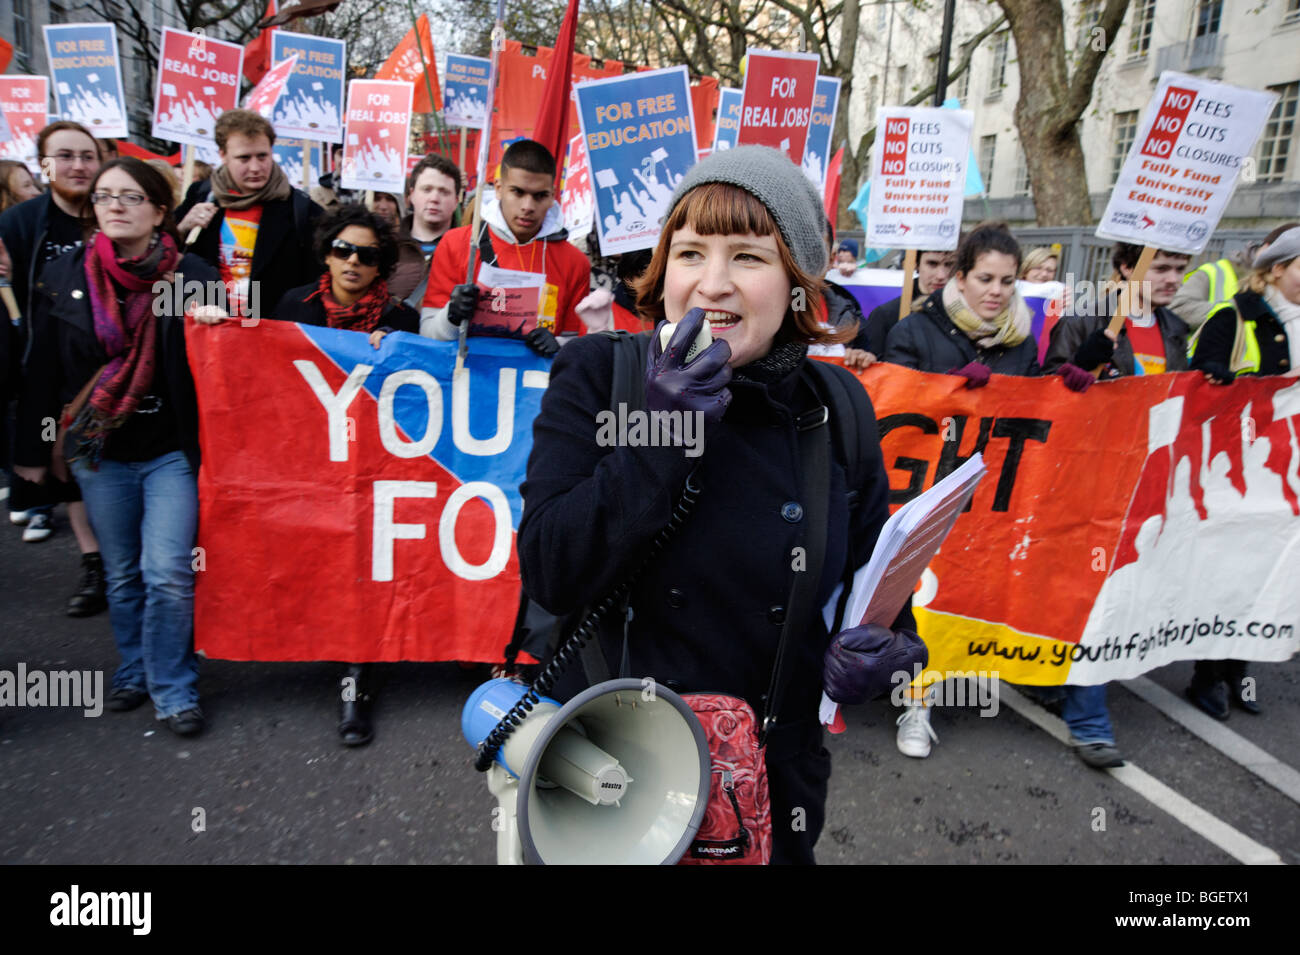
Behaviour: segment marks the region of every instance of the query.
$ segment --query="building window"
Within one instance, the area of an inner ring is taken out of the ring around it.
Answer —
[[[1300,97],[1300,82],[1293,82],[1285,85],[1268,87],[1280,96],[1265,127],[1260,144],[1257,182],[1278,182],[1283,180],[1294,136],[1297,111],[1297,102]]]
[[[49,4],[49,24],[64,24],[68,22],[66,9],[60,4],[54,3]]]
[[[1086,49],[1091,43],[1093,36],[1093,29],[1097,27],[1101,17],[1102,9],[1102,0],[1082,0],[1079,10],[1079,32],[1075,48],[1076,52]]]
[[[1006,84],[1005,79],[1010,33],[1007,29],[996,33],[993,39],[991,68],[985,97],[991,99],[1000,96],[1002,91]]]
[[[1300,0],[1288,0],[1284,17],[1284,24],[1300,23]]]
[[[31,19],[30,0],[14,0],[13,11],[15,65],[19,71],[28,72],[32,69],[31,54]]]
[[[1018,150],[1018,157],[1015,182],[1014,195],[1018,197],[1024,197],[1030,195],[1030,185],[1026,156],[1022,146]]]
[[[957,77],[953,88],[954,94],[963,105],[966,103],[969,92],[972,67],[969,63],[966,69]]]
[[[991,193],[992,178],[995,154],[996,135],[981,136],[978,161],[979,168],[984,185],[986,195]]]
[[[1222,0],[1198,0],[1196,12],[1196,25],[1195,36],[1199,37],[1219,33],[1222,9]]]
[[[1156,0],[1137,0],[1135,8],[1129,45],[1129,58],[1137,58],[1144,57],[1149,51],[1154,20]]]
[[[1115,113],[1113,139],[1114,147],[1110,182],[1113,187],[1118,177],[1134,141],[1140,112],[1136,111],[1119,112]]]

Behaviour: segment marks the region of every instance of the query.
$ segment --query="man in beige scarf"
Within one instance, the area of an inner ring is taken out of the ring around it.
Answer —
[[[289,182],[272,155],[275,133],[269,122],[257,112],[239,109],[224,112],[216,122],[215,137],[222,162],[209,182],[192,185],[178,213],[180,234],[195,253],[218,269],[227,290],[228,302],[205,303],[223,305],[232,316],[267,318],[286,290],[315,281],[321,270],[310,248],[315,222],[324,211]]]

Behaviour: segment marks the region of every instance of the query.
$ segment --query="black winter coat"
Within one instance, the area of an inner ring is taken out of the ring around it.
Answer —
[[[109,360],[95,334],[84,266],[86,248],[77,248],[50,262],[39,280],[33,297],[36,307],[32,317],[32,335],[18,411],[15,462],[34,467],[49,465],[52,445],[42,439],[42,421],[47,417],[59,420],[63,406],[75,398],[85,384]],[[157,361],[162,367],[170,391],[169,396],[178,428],[178,441],[197,474],[199,458],[197,402],[185,346],[183,317],[160,316],[157,320]],[[175,270],[186,281],[219,281],[216,271],[195,255],[185,254]]]
[[[1083,342],[1099,329],[1104,329],[1111,319],[1108,315],[1085,316],[1065,315],[1051,329],[1049,346],[1044,359],[1044,373],[1053,373],[1066,363],[1075,363],[1074,356]],[[1167,372],[1185,371],[1188,367],[1186,355],[1189,327],[1177,314],[1167,307],[1157,307],[1155,314],[1165,347]],[[1126,329],[1122,329],[1111,359],[1106,365],[1101,376],[1102,380],[1133,375],[1137,366],[1133,346]]]
[[[888,334],[898,323],[901,295],[874,308],[865,320],[865,349],[880,358],[885,354]],[[913,278],[913,287],[912,308],[915,312],[923,302],[924,297],[920,290],[919,280]]]
[[[801,367],[770,385],[732,379],[733,399],[722,421],[706,435],[702,456],[693,458],[674,447],[600,447],[596,415],[609,407],[614,344],[604,336],[586,336],[568,343],[557,356],[534,430],[517,545],[526,594],[543,607],[560,615],[597,602],[636,570],[645,549],[667,523],[685,480],[697,465],[701,496],[678,534],[634,585],[629,642],[630,673],[650,677],[678,691],[717,691],[745,697],[760,713],[771,675],[792,580],[792,550],[798,543],[803,501],[816,490],[799,486],[800,458],[793,418],[815,406]],[[836,444],[831,466],[827,548],[818,600],[819,610],[851,559],[856,567],[867,560],[888,513],[888,484],[870,403],[859,423],[858,505],[850,511],[842,449]],[[779,716],[783,722],[815,726],[828,633],[819,615],[794,629],[789,654],[791,675]],[[603,634],[601,644],[612,673],[618,672],[622,649],[621,632]],[[897,624],[915,628],[909,609]],[[647,348],[650,332],[636,337]]]
[[[289,290],[280,301],[271,317],[277,320],[327,327],[328,322],[321,296],[310,298],[318,289],[317,281]],[[380,326],[392,331],[419,333],[419,314],[413,309],[392,297],[382,316]]]
[[[325,211],[298,189],[293,189],[289,198],[264,203],[251,264],[250,281],[259,283],[257,305],[253,318],[272,318],[271,311],[289,289],[314,280],[322,271],[312,247],[315,224]],[[214,268],[219,269],[220,237],[226,210],[219,207],[212,220],[189,249]],[[176,214],[179,223],[196,203],[211,201],[211,183],[203,180],[192,185]]]
[[[883,360],[921,371],[944,374],[977,360],[987,366],[992,373],[1017,376],[1037,376],[1042,373],[1037,360],[1037,344],[1032,334],[1013,348],[1001,346],[990,349],[982,349],[956,326],[948,316],[942,302],[943,292],[942,288],[927,298],[922,309],[904,317],[889,333]]]
[[[1244,320],[1256,321],[1256,335],[1260,351],[1260,375],[1286,374],[1292,371],[1288,337],[1284,327],[1261,294],[1244,289],[1234,296],[1235,308],[1223,308],[1212,316],[1203,327],[1191,363],[1192,370],[1203,370],[1207,364],[1218,364],[1228,369],[1235,340],[1238,315]]]

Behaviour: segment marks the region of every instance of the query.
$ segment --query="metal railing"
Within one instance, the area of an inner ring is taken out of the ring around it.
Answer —
[[[1184,42],[1163,47],[1157,53],[1156,76],[1167,69],[1181,72],[1192,72],[1221,66],[1227,37],[1220,33],[1211,33],[1201,36],[1192,38]]]

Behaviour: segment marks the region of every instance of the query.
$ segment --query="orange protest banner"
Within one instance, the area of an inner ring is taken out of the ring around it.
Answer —
[[[893,506],[903,504],[981,450],[989,473],[925,574],[912,601],[933,671],[998,670],[1003,680],[1028,684],[1095,683],[1133,676],[1175,660],[1215,658],[1285,660],[1299,648],[1300,594],[1289,563],[1300,546],[1300,384],[1296,377],[1244,378],[1227,387],[1211,385],[1197,372],[1146,376],[1098,384],[1083,395],[1068,391],[1059,379],[993,376],[987,388],[967,390],[962,379],[878,364],[859,374],[875,406]]]
[[[416,45],[415,28],[409,29],[387,60],[377,71],[374,78],[411,82],[414,88],[413,112],[426,113],[443,109],[441,92],[437,77],[436,64],[427,15],[421,14],[417,21],[419,32],[419,46]],[[426,86],[424,63],[428,66],[428,82]],[[434,98],[431,106],[429,95],[430,87]]]

